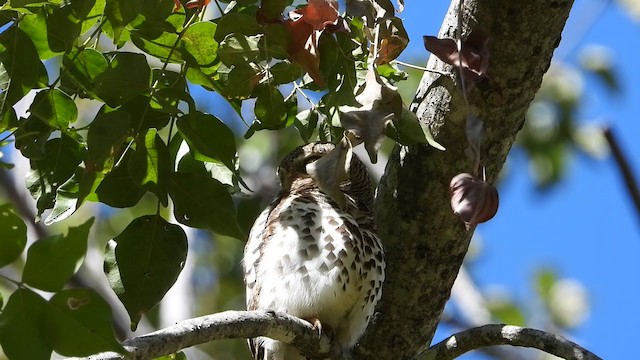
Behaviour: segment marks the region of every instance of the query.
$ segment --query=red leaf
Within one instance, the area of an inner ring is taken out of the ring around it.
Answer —
[[[325,87],[325,82],[320,73],[319,67],[318,40],[322,32],[313,30],[312,26],[306,22],[299,19],[297,20],[288,20],[284,25],[291,35],[291,42],[288,48],[289,57],[303,68],[311,77],[318,86]]]
[[[336,23],[339,17],[338,14],[338,2],[334,0],[309,0],[308,5],[290,12],[290,16],[292,19],[300,17],[303,21],[312,26],[314,30],[324,30],[326,26]]]
[[[197,8],[201,8],[209,4],[211,0],[189,0],[185,5],[186,8],[189,9]],[[176,1],[178,0],[174,0],[174,2]]]

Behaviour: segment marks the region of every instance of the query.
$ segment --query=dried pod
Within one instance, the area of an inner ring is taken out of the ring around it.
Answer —
[[[467,173],[461,173],[454,177],[450,183],[450,188],[451,206],[455,214],[459,215],[463,220],[468,228],[479,223],[485,222],[494,217],[497,212],[499,203],[498,192],[494,186]]]

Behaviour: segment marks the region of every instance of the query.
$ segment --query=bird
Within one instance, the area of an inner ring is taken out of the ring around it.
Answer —
[[[366,166],[353,154],[346,179],[338,185],[344,199],[343,206],[322,189],[308,172],[308,166],[337,148],[335,144],[316,142],[297,147],[283,158],[277,169],[281,190],[274,200],[257,218],[251,229],[244,249],[243,266],[248,310],[257,310],[283,312],[306,320],[321,332],[329,335],[336,347],[332,359],[338,358],[355,346],[373,316],[375,307],[381,296],[385,273],[385,264],[382,244],[378,235],[372,213],[373,197],[372,185]],[[303,360],[307,358],[296,349],[279,341],[263,337],[249,339],[249,347],[255,360]]]

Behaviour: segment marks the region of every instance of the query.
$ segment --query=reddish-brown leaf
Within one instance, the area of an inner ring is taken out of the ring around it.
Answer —
[[[461,217],[465,223],[467,229],[474,225],[487,221],[494,217],[497,212],[499,204],[498,192],[494,186],[467,173],[460,173],[451,180],[450,185],[451,206],[455,214]]]
[[[480,29],[476,29],[469,36],[462,44],[462,52],[459,53],[454,39],[441,39],[431,36],[423,36],[425,48],[441,60],[461,70],[461,75],[465,82],[471,85],[476,81],[485,76],[488,68],[489,52],[487,45],[488,39],[486,32]]]
[[[188,9],[201,8],[209,4],[211,0],[189,0],[185,5],[186,8]],[[178,0],[174,0],[174,2],[176,1]]]

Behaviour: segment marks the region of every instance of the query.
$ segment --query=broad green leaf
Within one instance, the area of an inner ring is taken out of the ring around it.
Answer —
[[[62,131],[66,131],[69,124],[77,119],[78,111],[74,101],[68,95],[57,89],[49,89],[38,92],[29,110],[32,115],[37,117],[54,128]]]
[[[223,41],[226,36],[232,33],[242,34],[246,36],[255,35],[259,34],[261,30],[261,26],[257,23],[256,17],[245,14],[231,12],[226,14],[219,19],[214,37],[217,42]]]
[[[144,54],[131,53],[127,52],[118,52],[114,56],[106,70],[96,77],[96,92],[101,99],[111,107],[115,107],[133,99],[136,95],[150,91],[150,77],[151,71]]]
[[[301,112],[296,115],[296,121],[293,123],[298,130],[302,139],[306,144],[310,139],[318,124],[319,114],[317,110],[312,109],[308,109]]]
[[[0,132],[3,132],[15,126],[17,127],[17,117],[13,108],[14,107],[9,106],[5,109],[4,105],[11,82],[11,78],[5,68],[3,63],[0,62]]]
[[[393,123],[388,124],[386,131],[387,136],[395,141],[405,145],[427,143],[436,149],[444,151],[446,149],[434,139],[427,124],[421,124],[416,115],[405,107],[403,107],[402,114],[399,119],[394,119]]]
[[[15,146],[22,154],[24,156],[30,159],[40,159],[45,157],[45,147],[48,139],[53,131],[53,129],[41,120],[35,116],[31,116],[26,119],[21,119],[18,123],[18,128],[15,134]]]
[[[169,188],[169,192],[174,204],[174,213],[177,220],[187,226],[211,230],[217,233],[242,239],[242,234],[238,227],[236,217],[236,210],[232,198],[224,185],[218,181],[209,177],[191,173],[178,172],[172,176]]]
[[[109,0],[106,4],[104,13],[113,31],[113,37],[115,42],[118,43],[125,27],[127,25],[138,16],[142,8],[143,1],[133,0]]]
[[[195,103],[192,97],[187,91],[187,85],[185,77],[181,74],[175,72],[169,71],[160,72],[160,69],[153,69],[152,73],[153,79],[153,83],[156,84],[156,90],[153,94],[150,104],[151,108],[160,112],[170,114],[177,115],[183,112],[178,107],[180,103],[184,101],[188,104],[189,108],[188,112],[192,112],[196,111]]]
[[[65,54],[62,59],[61,85],[62,89],[71,93],[84,93],[92,97],[97,96],[95,93],[95,82],[98,76],[108,69],[109,64],[106,58],[98,51],[91,49],[87,49],[79,50],[75,48]]]
[[[37,200],[38,216],[45,210],[53,207],[57,189],[70,178],[72,177],[78,166],[85,157],[85,150],[83,146],[68,136],[63,134],[62,137],[49,140],[45,145],[45,158],[31,161],[33,169],[27,174],[27,186],[36,202]]]
[[[129,114],[121,110],[117,110],[111,112],[98,114],[91,124],[87,135],[88,153],[86,161],[87,170],[94,170],[98,172],[111,169],[115,160],[114,156],[119,153],[119,149],[123,146],[123,142],[130,130],[130,118]]]
[[[163,205],[167,206],[168,202],[167,195],[167,183],[170,172],[170,163],[168,150],[166,145],[158,135],[156,129],[149,129],[145,135],[136,141],[136,150],[128,164],[129,173],[137,185],[142,187],[155,194]]]
[[[218,71],[220,81],[223,86],[220,88],[220,92],[225,96],[229,98],[234,98],[245,99],[251,96],[254,89],[262,77],[260,69],[252,63],[241,63],[235,65],[231,69],[225,66],[221,66]]]
[[[138,95],[135,98],[121,106],[118,110],[125,112],[129,115],[131,121],[130,128],[135,129],[139,132],[143,132],[150,128],[161,129],[165,127],[169,122],[170,117],[167,113],[151,108],[152,101],[148,96]],[[110,109],[107,111],[114,111]]]
[[[287,111],[283,95],[281,93],[275,86],[265,85],[257,89],[256,88],[257,98],[254,110],[256,118],[260,121],[261,125],[268,128],[280,125],[287,119]]]
[[[219,119],[215,116],[199,112],[195,112],[183,116],[177,120],[176,124],[179,131],[183,138],[189,145],[190,150],[196,159],[202,161],[219,161],[223,163],[231,170],[235,170],[236,146],[233,132]]]
[[[39,58],[35,47],[29,37],[20,29],[16,27],[11,27],[0,34],[0,58],[11,80],[7,93],[3,110],[10,106],[12,106],[26,95],[31,89],[45,87],[48,83],[48,78],[46,70]]]
[[[138,203],[146,191],[138,186],[130,174],[128,164],[131,158],[135,156],[136,150],[129,149],[122,160],[119,166],[114,167],[110,173],[108,173],[97,188],[96,193],[100,202],[113,207],[120,208],[131,207]]]
[[[186,235],[180,226],[168,223],[160,215],[147,215],[135,219],[128,225],[126,229],[107,244],[104,268],[110,285],[127,310],[131,320],[131,327],[134,331],[142,315],[155,306],[175,282],[184,265],[187,253],[187,240]]]
[[[46,341],[47,335],[43,328],[44,317],[48,304],[43,298],[30,290],[25,288],[19,288],[9,298],[5,307],[0,315],[0,344],[5,355],[10,359],[49,360],[51,356],[52,350]]]
[[[389,80],[393,83],[405,80],[408,78],[408,74],[404,71],[400,70],[389,64],[385,64],[379,65],[376,69],[379,75]]]
[[[58,5],[62,3],[63,0],[9,0],[9,5],[13,8],[35,7],[40,6],[51,4],[52,5],[58,4]]]
[[[81,34],[85,33],[95,25],[102,15],[105,8],[106,0],[71,0],[70,3],[75,18],[81,22]]]
[[[166,61],[176,63],[184,60],[181,51],[172,50],[179,37],[178,33],[168,32],[163,32],[156,37],[150,38],[139,32],[134,32],[131,36],[132,42],[139,48],[150,55],[157,57],[162,61]]]
[[[199,22],[189,26],[185,31],[181,40],[181,48],[185,53],[183,56],[189,66],[200,67],[206,67],[211,66],[216,58],[219,45],[217,41],[213,38],[216,31],[216,24],[209,22]]]
[[[73,176],[56,189],[55,198],[55,203],[52,210],[44,221],[47,226],[60,221],[64,220],[70,216],[80,207],[82,200],[80,197],[80,180],[82,177],[84,170],[82,167],[78,167]]]
[[[112,326],[112,313],[108,303],[97,293],[91,289],[68,289],[57,293],[51,298],[46,312],[44,329],[48,335],[46,339],[56,353],[66,356],[86,356],[106,351],[116,351],[124,354],[125,350],[115,338]]]
[[[6,266],[16,260],[25,249],[27,238],[27,229],[25,223],[19,216],[14,213],[12,205],[9,203],[0,206],[0,267]]]
[[[60,51],[53,51],[50,46],[49,41],[49,34],[47,26],[47,11],[41,10],[31,14],[25,14],[18,25],[19,29],[29,36],[36,49],[40,59],[47,60],[55,56],[60,54]]]
[[[261,7],[263,10],[263,16],[268,19],[279,19],[284,11],[285,7],[292,4],[292,0],[261,0]]]
[[[237,64],[250,62],[256,59],[259,55],[260,51],[258,47],[258,42],[259,36],[250,36],[248,37],[244,35],[236,33],[227,35],[220,45],[217,53],[223,63],[229,66]]]
[[[288,50],[291,40],[292,35],[285,27],[282,23],[274,23],[266,25],[264,32],[264,37],[260,39],[259,46],[264,56],[268,58],[287,59],[289,55]]]
[[[274,85],[290,83],[299,78],[304,74],[304,70],[298,65],[294,63],[284,62],[280,62],[275,64],[269,68],[269,72],[271,75],[270,83]]]
[[[49,43],[49,47],[55,52],[65,52],[71,50],[78,40],[81,30],[81,21],[75,18],[72,6],[63,6],[65,7],[56,8],[48,15],[46,20],[47,24],[47,30]]]
[[[37,241],[29,247],[26,261],[23,273],[22,281],[36,288],[46,291],[53,292],[61,290],[68,280],[78,269],[87,251],[87,240],[94,218],[91,218],[83,224],[76,227],[70,227],[66,236],[60,235],[55,235],[46,237]]]

